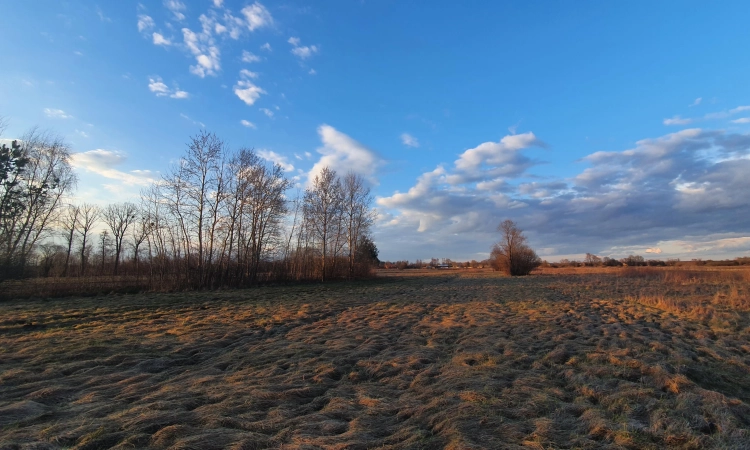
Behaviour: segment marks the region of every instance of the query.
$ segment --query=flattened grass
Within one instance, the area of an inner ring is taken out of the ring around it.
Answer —
[[[485,272],[444,271],[426,276],[389,278],[364,282],[276,287],[206,293],[129,295],[0,303],[0,448],[230,448],[234,449],[291,448],[744,448],[750,440],[750,313],[745,306],[748,280],[730,277],[692,282],[691,278],[600,274],[540,276],[512,279]]]

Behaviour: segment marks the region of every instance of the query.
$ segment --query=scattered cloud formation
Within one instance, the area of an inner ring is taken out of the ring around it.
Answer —
[[[383,162],[376,153],[347,135],[338,131],[333,127],[325,124],[318,127],[318,133],[321,139],[323,146],[316,151],[323,156],[314,164],[308,174],[308,183],[311,183],[315,176],[319,174],[325,166],[341,174],[345,174],[351,171],[363,176],[373,185],[379,184],[376,176],[377,170],[382,166]],[[306,151],[305,156],[312,157]]]
[[[64,111],[60,109],[46,108],[44,110],[45,115],[50,118],[61,119],[69,119],[74,117],[68,114]]]
[[[271,47],[270,43],[267,42],[260,47],[263,50],[271,52],[272,51],[272,47]]]
[[[256,77],[254,73],[243,69],[240,73],[240,78],[234,87],[234,93],[243,101],[248,105],[251,106],[255,103],[262,94],[266,94],[266,91],[254,84],[250,79]]]
[[[184,43],[187,48],[195,57],[197,64],[190,66],[190,72],[202,78],[208,75],[216,75],[220,68],[220,52],[213,39],[209,33],[196,33],[187,28],[182,28]]]
[[[142,14],[138,16],[137,26],[139,32],[147,32],[151,30],[155,27],[155,23],[151,17],[147,15]]]
[[[248,51],[244,50],[242,54],[242,61],[248,63],[252,63],[261,61],[260,57]]]
[[[172,44],[171,40],[170,40],[166,38],[161,34],[156,32],[154,32],[152,36],[153,36],[153,44],[156,45],[168,46]]]
[[[287,40],[293,47],[290,52],[302,60],[307,59],[319,52],[319,47],[315,45],[307,46],[301,46],[301,40],[297,37],[291,37]]]
[[[289,172],[294,171],[295,167],[288,161],[287,157],[278,154],[272,151],[262,149],[257,151],[258,156],[268,161],[281,166],[284,171]]]
[[[403,145],[416,148],[420,146],[418,139],[408,133],[404,133],[400,136]]]
[[[682,118],[678,115],[671,118],[665,119],[663,120],[663,124],[668,126],[679,125],[685,125],[689,124],[694,121],[692,120],[694,119],[686,118]]]
[[[189,98],[189,93],[180,89],[176,87],[172,89],[167,86],[159,76],[149,77],[149,82],[148,87],[150,91],[154,93],[157,97],[168,96],[175,99],[185,99]]]
[[[245,18],[247,23],[247,27],[250,31],[254,31],[260,28],[267,27],[273,24],[273,18],[267,9],[259,2],[256,2],[245,7],[241,11]]]
[[[750,123],[750,117],[746,118],[741,118],[733,120],[730,122],[737,124],[746,124]]]
[[[240,121],[241,125],[242,125],[245,127],[255,129],[257,128],[256,125],[251,122],[247,120],[244,119]]]
[[[700,105],[702,101],[702,99],[703,98],[699,97],[695,99],[693,103],[688,106],[691,107],[692,107]]]
[[[274,114],[274,112],[267,108],[260,108],[259,110],[264,113],[267,117],[272,118],[273,118]]]
[[[147,170],[134,170],[127,172],[121,171],[115,168],[121,165],[127,160],[125,155],[120,152],[101,149],[97,149],[85,152],[75,153],[71,154],[71,165],[77,169],[94,173],[109,179],[116,180],[129,185],[134,185],[147,186],[155,181],[156,174]]]
[[[378,233],[388,236],[381,251],[393,260],[412,255],[433,256],[431,246],[441,243],[441,252],[463,258],[486,254],[490,243],[497,239],[494,229],[499,222],[507,218],[514,220],[526,231],[533,246],[544,249],[544,256],[569,255],[587,251],[604,256],[621,257],[631,253],[655,253],[663,257],[684,256],[696,251],[719,251],[718,242],[741,249],[750,249],[746,224],[750,221],[750,177],[750,134],[740,134],[719,130],[688,129],[658,137],[638,141],[633,148],[621,151],[595,152],[581,162],[588,165],[575,176],[564,179],[543,179],[528,172],[536,163],[524,154],[529,147],[541,145],[533,134],[505,136],[499,143],[486,143],[462,152],[451,168],[442,165],[420,175],[409,191],[378,198],[377,203],[381,209]],[[712,236],[713,248],[703,243],[704,236]]]
[[[164,0],[164,5],[167,9],[171,11],[175,20],[179,21],[183,21],[187,16],[183,13],[186,9],[186,5],[179,0]]]

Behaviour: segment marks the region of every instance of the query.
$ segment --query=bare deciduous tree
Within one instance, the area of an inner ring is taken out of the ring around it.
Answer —
[[[92,230],[99,219],[101,210],[95,205],[85,203],[80,206],[80,211],[78,217],[78,231],[81,236],[80,259],[81,268],[80,272],[80,276],[84,276],[86,267],[87,259],[86,257],[88,252],[87,247],[87,241],[89,233]]]
[[[75,187],[76,177],[70,165],[70,152],[66,143],[60,138],[50,133],[32,129],[10,147],[3,146],[0,152],[0,222],[0,251],[2,258],[1,265],[7,269],[12,268],[18,274],[22,273],[35,245],[50,234],[62,206],[63,196]]]
[[[526,238],[523,234],[522,230],[511,220],[505,220],[497,227],[501,234],[501,240],[492,247],[491,258],[495,270],[502,271],[512,276],[518,276],[527,275],[534,269],[540,265],[541,261],[534,251],[526,244]]]
[[[137,206],[127,202],[126,203],[112,204],[108,205],[104,210],[102,214],[105,222],[111,231],[114,244],[115,257],[114,262],[113,275],[117,275],[118,271],[120,256],[125,236],[128,229],[136,220]]]
[[[312,185],[305,193],[303,210],[306,224],[313,238],[319,242],[321,258],[321,282],[326,280],[327,264],[330,259],[331,244],[336,240],[341,230],[342,194],[341,184],[334,170],[324,167],[320,173],[313,178]]]
[[[60,219],[60,224],[63,231],[62,235],[66,245],[66,252],[65,263],[62,275],[64,277],[68,275],[70,256],[78,224],[80,212],[81,212],[80,207],[76,205],[68,205],[65,210]]]

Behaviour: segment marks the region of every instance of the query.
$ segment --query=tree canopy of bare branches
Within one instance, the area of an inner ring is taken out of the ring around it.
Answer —
[[[534,269],[540,265],[541,261],[534,251],[526,244],[526,238],[520,228],[512,220],[505,220],[498,226],[498,230],[501,234],[501,239],[493,247],[491,253],[491,257],[493,268],[506,273],[512,276],[520,276],[527,275]]]

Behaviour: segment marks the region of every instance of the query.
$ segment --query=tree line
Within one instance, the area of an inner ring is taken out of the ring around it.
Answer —
[[[154,288],[214,288],[224,286],[243,286],[272,281],[299,280],[324,280],[368,276],[377,264],[378,253],[371,234],[375,213],[369,188],[363,177],[352,172],[339,174],[327,167],[315,175],[307,188],[290,197],[294,186],[280,165],[267,162],[248,147],[233,151],[215,134],[203,131],[190,138],[183,156],[160,179],[143,190],[138,201],[100,205],[67,202],[76,187],[76,178],[70,164],[71,151],[63,141],[49,134],[32,131],[0,149],[0,279],[34,276],[59,277],[87,277],[103,275],[134,277]]]

